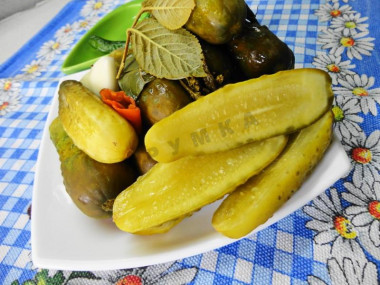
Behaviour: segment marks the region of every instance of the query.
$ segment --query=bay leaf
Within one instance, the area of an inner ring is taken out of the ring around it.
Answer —
[[[193,9],[195,8],[195,0],[145,0],[142,4],[143,9],[150,12],[158,21],[162,25],[170,30],[174,30],[182,27],[189,19]]]
[[[136,101],[145,85],[155,79],[155,77],[147,73],[140,68],[133,54],[129,54],[126,58],[125,62],[124,69],[118,81],[120,87],[126,94],[130,96]]]
[[[154,18],[148,18],[137,23],[135,27],[127,30],[130,35],[131,45],[133,53],[140,67],[145,71],[158,78],[177,79],[185,78],[190,76],[199,77],[204,77],[206,74],[203,68],[203,53],[199,42],[195,36],[186,30],[182,28],[175,30],[170,30],[164,27]]]

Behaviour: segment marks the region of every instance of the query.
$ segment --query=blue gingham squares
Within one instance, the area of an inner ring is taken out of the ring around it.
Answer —
[[[65,58],[75,44],[96,21],[108,11],[104,11],[87,19],[80,13],[85,5],[92,5],[94,1],[73,0],[14,56],[0,67],[0,96],[6,96],[12,104],[13,111],[0,115],[0,284],[21,284],[27,280],[35,282],[37,272],[45,276],[57,273],[57,277],[69,276],[71,272],[42,271],[33,267],[30,258],[30,209],[35,168],[42,133],[58,81],[63,75],[60,68]],[[316,232],[305,226],[312,218],[301,209],[257,233],[224,247],[191,257],[176,261],[171,271],[196,268],[197,272],[191,284],[272,284],[276,285],[293,284],[314,284],[310,281],[320,284],[331,284],[329,269],[341,272],[344,268],[328,261],[331,256],[331,245],[315,243]],[[255,0],[247,2],[262,25],[266,25],[276,35],[288,45],[295,55],[295,68],[314,67],[317,52],[323,51],[318,40],[321,32],[327,28],[327,21],[322,21],[315,12],[330,7],[344,7],[349,4],[356,10],[367,12],[364,16],[373,19],[368,28],[371,34],[376,33],[374,57],[365,57],[361,63],[356,64],[357,71],[374,77],[367,81],[376,81],[372,88],[376,94],[378,86],[378,64],[369,71],[367,67],[378,54],[379,39],[378,26],[373,20],[378,19],[378,1],[327,0]],[[369,112],[361,112],[359,116],[367,122],[366,127],[362,131],[368,137],[372,131],[380,129],[379,120]],[[106,1],[100,1],[111,10],[125,1]],[[62,49],[47,49],[52,42],[60,44]],[[86,272],[75,276],[96,276],[95,272]],[[380,262],[372,256],[369,261],[379,267]],[[338,182],[333,186],[339,189],[344,188],[344,182]],[[67,28],[68,32],[64,38],[57,36]],[[49,53],[53,56],[45,60],[42,55]],[[352,77],[350,82],[360,82],[358,78]],[[343,207],[350,203],[342,198]],[[144,272],[145,267],[132,272]],[[380,112],[379,106],[375,104],[375,109]],[[355,108],[362,105],[352,103]],[[120,272],[109,272],[110,276]],[[75,33],[70,33],[70,29],[75,29]],[[351,284],[345,279],[345,284]],[[350,264],[347,260],[345,266]]]
[[[30,203],[35,163],[37,159],[39,144],[52,98],[59,79],[63,75],[60,69],[65,56],[71,49],[63,50],[44,65],[39,76],[33,79],[25,72],[42,62],[34,57],[45,42],[55,39],[55,33],[67,23],[80,21],[81,15],[71,12],[75,9],[80,10],[85,1],[73,1],[28,44],[28,53],[25,53],[25,48],[21,49],[18,55],[0,67],[0,77],[15,77],[21,93],[18,110],[0,118],[0,131],[1,135],[0,146],[0,205],[1,209],[0,220],[2,263],[5,267],[2,280],[6,280],[6,274],[21,277],[29,276],[30,264],[17,262],[18,256],[23,256],[30,251],[29,217],[26,213]],[[200,284],[268,284],[272,282],[279,284],[285,280],[292,280],[303,277],[292,272],[294,264],[303,264],[306,270],[312,267],[310,236],[296,236],[293,232],[298,230],[298,224],[303,225],[302,217],[293,215],[255,235],[214,251],[182,260],[180,264],[186,267],[195,266],[199,268],[195,283]],[[302,0],[262,1],[247,2],[257,14],[257,18],[260,23],[267,26],[295,52],[296,67],[308,66],[315,53],[316,45],[316,34],[319,28],[317,19],[312,12],[319,7],[319,3]],[[69,39],[71,47],[85,32],[76,33],[76,38]],[[309,265],[304,265],[305,259]]]

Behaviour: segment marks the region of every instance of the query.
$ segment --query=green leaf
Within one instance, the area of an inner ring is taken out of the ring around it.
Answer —
[[[35,280],[36,280],[38,285],[43,285],[48,284],[47,282],[49,277],[48,274],[48,270],[44,269],[43,269],[35,275]]]
[[[140,94],[146,84],[152,81],[155,77],[147,73],[140,68],[133,54],[129,54],[126,59],[124,69],[122,74],[118,82],[121,89],[129,96],[136,100]]]
[[[160,25],[158,21],[152,18],[148,18],[140,22],[133,28],[127,29],[130,34],[131,42],[133,53],[139,65],[142,69],[158,78],[177,79],[185,78],[190,76],[199,77],[204,77],[206,74],[203,68],[203,56],[200,44],[196,37],[186,30],[182,28],[172,31]]]
[[[193,9],[195,8],[195,0],[145,0],[142,4],[143,9],[150,11],[160,24],[169,29],[174,30],[182,27],[189,19]]]
[[[52,278],[49,278],[49,282],[48,283],[52,285],[60,285],[64,284],[65,278],[62,271],[58,271]]]

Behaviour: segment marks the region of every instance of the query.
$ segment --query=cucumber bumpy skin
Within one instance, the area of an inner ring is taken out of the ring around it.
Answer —
[[[161,162],[169,162],[184,156],[223,151],[249,142],[261,140],[281,134],[289,134],[309,125],[322,116],[331,106],[333,95],[331,87],[331,79],[326,72],[316,69],[296,69],[284,71],[254,79],[225,86],[193,102],[157,123],[150,128],[145,137],[146,148],[154,160]]]
[[[62,82],[59,88],[59,117],[66,132],[73,141],[76,146],[92,158],[97,161],[104,163],[113,163],[120,162],[131,156],[137,147],[138,143],[138,138],[136,133],[131,124],[110,107],[105,104],[93,93],[79,82],[74,80],[67,80]]]
[[[232,191],[239,185],[245,182],[250,177],[258,173],[278,156],[285,146],[287,141],[287,136],[279,136],[266,140],[248,144],[241,147],[223,152],[198,156],[190,156],[168,163],[158,163],[144,175],[139,177],[137,181],[117,196],[113,206],[113,219],[117,227],[126,232],[135,233],[151,232],[152,228],[192,213],[200,208],[221,198],[226,194]]]
[[[290,136],[288,144],[280,156],[270,165],[258,175],[251,178],[244,184],[240,186],[226,198],[214,213],[212,221],[213,226],[217,231],[230,238],[239,238],[245,236],[257,227],[267,221],[290,197],[297,190],[298,190],[308,175],[317,164],[323,156],[331,141],[332,135],[332,130],[333,116],[331,112],[327,112],[322,118],[310,126]]]

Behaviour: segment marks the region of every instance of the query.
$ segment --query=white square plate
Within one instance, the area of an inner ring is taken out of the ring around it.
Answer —
[[[170,261],[195,255],[227,245],[236,241],[225,237],[215,231],[211,224],[212,215],[220,201],[203,208],[191,217],[186,219],[168,233],[154,236],[141,236],[129,234],[118,230],[111,220],[95,220],[84,215],[75,206],[66,192],[62,180],[58,155],[49,137],[49,125],[57,115],[58,103],[58,92],[56,92],[44,131],[38,158],[33,194],[32,223],[32,258],[35,266],[42,268],[70,270],[106,270],[137,267]],[[322,160],[298,192],[264,224],[254,231],[254,233],[267,227],[290,214],[311,200],[348,172],[350,168],[350,162],[340,143],[335,139]],[[61,81],[69,79],[80,79],[84,72],[63,77]]]

